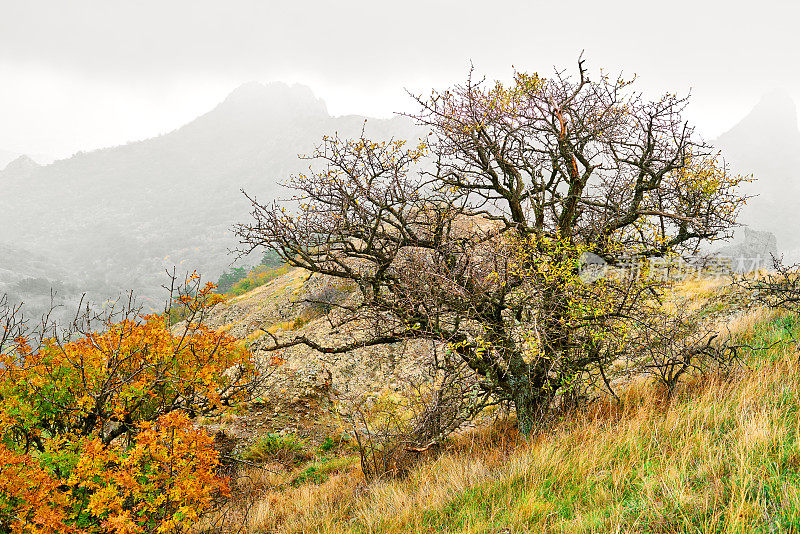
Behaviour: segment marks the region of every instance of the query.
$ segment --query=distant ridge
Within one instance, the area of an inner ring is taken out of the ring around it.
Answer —
[[[310,153],[324,135],[357,136],[366,122],[363,116],[330,117],[324,102],[307,86],[251,82],[238,87],[213,109],[189,123],[159,137],[84,153],[40,167],[28,159],[19,159],[0,173],[3,193],[0,197],[0,243],[21,244],[33,253],[47,257],[74,273],[73,285],[98,287],[111,295],[133,288],[157,304],[163,292],[164,270],[176,266],[180,272],[196,270],[212,281],[234,260],[227,252],[237,244],[230,231],[231,225],[247,219],[250,207],[240,191],[243,187],[265,201],[287,194],[279,186],[294,172],[305,170],[307,163],[299,161],[296,155]],[[394,137],[415,140],[421,135],[411,121],[405,118],[367,120],[367,134],[376,138]],[[0,270],[5,260],[0,256]]]
[[[4,170],[9,164],[23,156],[38,164],[44,165],[53,162],[56,158],[50,156],[38,154],[30,156],[31,155],[26,155],[16,152],[4,150],[0,150],[0,171]]]
[[[798,126],[796,104],[785,91],[775,90],[765,94],[751,112],[728,131],[721,135],[713,144],[721,149],[733,172],[752,175],[757,180],[742,187],[747,194],[756,195],[742,211],[739,221],[759,230],[768,230],[776,235],[780,251],[791,251],[800,248],[800,234],[797,230],[800,220],[800,133]]]

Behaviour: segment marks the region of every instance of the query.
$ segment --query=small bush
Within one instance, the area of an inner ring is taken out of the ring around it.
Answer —
[[[308,483],[319,484],[325,482],[328,477],[316,467],[312,465],[303,470],[292,482],[293,485],[298,485]]]
[[[264,436],[242,455],[242,459],[247,461],[256,463],[277,462],[287,465],[295,465],[301,462],[311,459],[312,455],[305,450],[305,442],[292,434],[282,435],[269,433]]]
[[[327,437],[326,437],[320,448],[323,452],[328,452],[334,448],[336,444],[335,443],[333,439],[329,436]]]
[[[214,285],[202,283],[195,273],[183,283],[171,278],[173,310],[180,310],[187,321],[182,328],[171,327],[171,315],[144,315],[133,299],[96,314],[88,305],[65,330],[43,318],[40,331],[28,328],[24,317],[0,298],[0,504],[0,532],[86,534],[100,532],[188,532],[230,489],[219,468],[220,448],[216,448],[210,435],[197,427],[194,418],[218,415],[224,407],[242,405],[261,384],[254,357],[234,338],[203,325]],[[56,337],[42,340],[45,331]]]

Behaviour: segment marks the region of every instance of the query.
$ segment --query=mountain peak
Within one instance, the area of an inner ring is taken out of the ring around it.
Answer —
[[[762,117],[774,121],[775,125],[794,131],[798,131],[796,105],[792,98],[785,90],[776,89],[764,94],[749,116]]]
[[[776,138],[784,136],[797,137],[800,133],[798,129],[796,104],[792,98],[784,89],[773,89],[763,95],[754,108],[737,124],[727,132],[721,136],[722,138],[734,136],[741,132],[757,132],[761,135],[766,134],[771,138]]]
[[[26,155],[22,155],[12,161],[4,168],[2,172],[6,173],[21,174],[30,172],[40,167],[41,166],[28,156]]]
[[[327,108],[323,100],[317,98],[309,87],[299,84],[288,85],[282,82],[275,82],[264,84],[255,81],[245,83],[231,92],[218,108],[235,112],[246,109],[250,112],[267,112],[273,114],[287,114],[295,116],[321,115],[328,116]]]

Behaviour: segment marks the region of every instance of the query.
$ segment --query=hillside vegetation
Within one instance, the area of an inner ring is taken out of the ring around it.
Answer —
[[[376,478],[364,470],[363,453],[380,453],[380,439],[389,424],[401,423],[422,390],[413,388],[424,369],[425,348],[413,345],[392,351],[361,350],[334,358],[300,346],[275,353],[263,350],[260,340],[285,330],[320,336],[330,335],[332,309],[317,309],[309,297],[331,294],[331,302],[348,302],[354,288],[340,287],[331,293],[332,282],[297,268],[271,270],[266,283],[237,297],[216,298],[205,323],[228,342],[251,350],[252,362],[272,368],[250,401],[200,413],[191,423],[180,414],[154,428],[160,441],[172,427],[202,444],[207,463],[184,469],[222,486],[221,494],[204,493],[199,508],[195,496],[181,494],[192,514],[153,502],[140,508],[183,522],[178,530],[208,533],[381,533],[422,532],[484,533],[515,532],[800,532],[800,385],[797,340],[800,336],[800,317],[760,306],[745,287],[730,284],[727,278],[688,278],[672,286],[664,303],[665,310],[687,312],[727,335],[741,350],[737,365],[711,372],[687,372],[670,396],[662,382],[647,374],[622,375],[614,385],[618,400],[600,389],[576,403],[562,403],[529,439],[520,437],[512,411],[503,406],[491,407],[438,445],[423,450],[397,449],[390,471]],[[95,451],[98,465],[85,456],[52,455],[59,445],[54,441],[40,457],[67,471],[77,457],[81,475],[58,487],[59,479],[10,454],[12,463],[0,468],[6,494],[23,484],[30,514],[56,506],[70,512],[69,493],[119,485],[128,472],[112,470],[108,479],[93,471],[97,465],[114,468],[123,451],[113,446]],[[143,486],[126,499],[157,494],[175,483],[174,491],[195,487],[191,473],[178,483],[165,474],[171,455],[194,462],[193,452],[140,449],[136,458],[158,453],[158,485],[142,479]],[[127,521],[115,500],[102,503],[92,499],[86,516],[104,533],[105,518]],[[84,413],[86,397],[79,398],[79,381],[74,380],[76,395],[63,399],[72,414]],[[5,401],[28,398],[15,389],[26,381],[8,377]],[[47,402],[47,389],[30,380],[31,396]],[[36,423],[48,428],[51,411],[44,410]],[[19,532],[60,532],[57,526]],[[187,323],[159,336],[180,335]],[[149,357],[145,351],[134,350],[143,365]],[[374,442],[360,444],[357,437],[374,436]],[[31,422],[34,412],[14,415]],[[102,374],[103,354],[98,353],[98,374]],[[116,427],[112,424],[97,426],[100,433]],[[149,522],[144,531],[153,531],[160,523]],[[211,471],[229,477],[226,484]],[[97,511],[109,505],[110,516]],[[139,395],[134,388],[123,397]]]
[[[240,497],[250,512],[227,510],[231,528],[244,522],[247,532],[792,532],[800,530],[800,383],[796,340],[800,334],[800,322],[795,315],[754,306],[720,310],[719,302],[730,302],[736,291],[721,280],[690,280],[678,286],[672,296],[674,302],[716,318],[739,343],[753,347],[743,351],[742,366],[731,373],[687,376],[670,399],[662,386],[643,376],[633,377],[619,389],[620,401],[601,396],[589,404],[560,411],[547,428],[528,441],[521,440],[512,422],[500,411],[487,412],[477,426],[454,435],[440,451],[423,453],[406,476],[366,483],[352,446],[342,441],[327,450],[304,441],[310,459],[276,469],[273,455],[269,472],[254,467],[240,472]]]
[[[798,359],[800,266],[774,261],[773,270],[735,276],[725,258],[698,254],[731,238],[754,178],[731,172],[721,155],[682,118],[689,99],[670,93],[649,101],[623,77],[591,76],[581,56],[574,74],[558,70],[552,78],[517,71],[509,84],[473,79],[415,99],[419,113],[378,123],[374,139],[357,117],[333,118],[306,88],[248,83],[205,116],[163,137],[71,158],[45,167],[21,160],[0,173],[0,182],[17,197],[0,205],[0,232],[26,244],[7,249],[20,258],[0,271],[0,313],[0,534],[150,534],[260,532],[798,532]],[[52,258],[87,279],[61,285],[65,298],[82,302],[72,321],[60,322],[46,311],[60,303],[46,289],[60,279],[48,270]],[[308,172],[292,175],[286,147],[301,146],[318,130],[329,131],[306,157]],[[776,248],[774,236],[748,231],[729,258]],[[224,266],[220,249],[237,239],[239,260],[255,252],[264,259],[254,268]],[[177,263],[163,288],[170,294],[165,309],[155,313],[156,272]],[[262,181],[264,171],[286,177],[289,195],[275,201],[276,183]],[[45,311],[38,323],[18,301],[36,294]],[[127,298],[90,303],[97,296],[119,287],[139,289]],[[412,144],[402,139],[416,132],[409,118],[430,132]],[[242,196],[228,183],[232,178],[248,189]],[[29,279],[19,272],[36,268],[41,276]],[[247,208],[251,218],[229,226]],[[194,267],[220,282],[207,284]]]

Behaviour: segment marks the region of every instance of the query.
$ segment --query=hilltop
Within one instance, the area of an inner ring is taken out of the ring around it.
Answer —
[[[11,163],[21,158],[29,160],[38,165],[43,164],[48,164],[56,160],[54,157],[42,154],[27,155],[12,151],[0,149],[0,171],[4,170]]]

